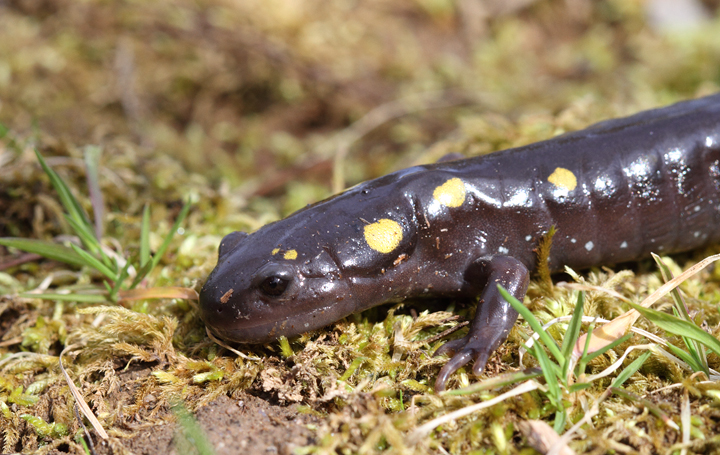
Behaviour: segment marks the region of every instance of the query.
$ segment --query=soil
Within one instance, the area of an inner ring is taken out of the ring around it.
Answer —
[[[285,407],[271,404],[260,398],[242,392],[240,400],[223,396],[200,409],[195,415],[218,455],[248,453],[291,455],[295,447],[302,447],[313,443],[312,433],[305,426],[318,420],[310,415],[299,413],[297,405]],[[177,424],[164,424],[139,431],[125,442],[125,447],[134,453],[150,455],[160,453],[175,454],[179,453],[173,442],[177,430]],[[98,455],[114,453],[111,449],[100,445]]]
[[[298,405],[282,406],[244,392],[237,392],[238,399],[222,396],[197,410],[194,415],[217,455],[226,455],[242,453],[290,455],[297,448],[314,444],[314,437],[307,425],[318,425],[319,418],[314,415],[301,412]],[[131,437],[122,440],[123,448],[136,455],[175,454],[191,453],[193,447],[185,447],[184,438],[177,437],[181,430],[170,410],[164,408],[155,415],[156,421],[167,421],[150,425],[125,423],[123,427]],[[136,391],[137,385],[153,371],[150,367],[141,370],[125,372],[122,376],[123,386],[107,400],[112,403],[127,403]],[[117,450],[95,436],[95,450],[98,455],[118,454]],[[147,409],[152,410],[155,398],[146,396]],[[48,453],[59,455],[69,453],[61,447]]]

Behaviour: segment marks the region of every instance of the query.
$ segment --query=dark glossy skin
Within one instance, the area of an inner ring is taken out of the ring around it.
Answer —
[[[444,344],[437,352],[455,354],[439,373],[435,390],[443,390],[450,374],[474,359],[474,373],[481,373],[490,354],[505,340],[518,315],[496,290],[499,283],[522,301],[527,289],[529,273],[535,268],[537,244],[553,225],[557,228],[549,258],[550,271],[558,271],[565,265],[576,268],[641,259],[651,252],[666,253],[690,250],[720,240],[720,94],[601,123],[553,139],[472,159],[408,168],[356,186],[339,195],[306,208],[249,235],[238,232],[226,236],[220,246],[218,264],[199,295],[203,319],[212,332],[234,342],[261,343],[323,327],[350,314],[382,303],[427,296],[452,299],[479,299],[479,306],[467,336]]]

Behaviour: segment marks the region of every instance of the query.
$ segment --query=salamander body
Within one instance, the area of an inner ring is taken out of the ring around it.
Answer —
[[[479,306],[467,336],[444,344],[437,352],[455,354],[439,373],[435,390],[443,390],[450,374],[474,359],[474,373],[481,373],[490,354],[505,340],[518,315],[498,293],[496,284],[502,285],[522,301],[537,258],[534,249],[553,225],[557,229],[548,261],[551,272],[568,265],[574,268],[637,260],[652,252],[667,253],[686,251],[720,240],[720,94],[599,123],[586,129],[544,141],[475,158],[407,168],[358,185],[338,195],[307,207],[250,235],[237,231],[221,240],[218,263],[200,293],[202,319],[217,336],[236,342],[259,343],[318,329],[348,315],[384,303],[425,296],[453,299],[479,299]]]

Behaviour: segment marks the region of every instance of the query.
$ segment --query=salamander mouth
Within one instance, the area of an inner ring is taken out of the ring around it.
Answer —
[[[352,299],[343,297],[349,294],[346,283],[338,278],[329,281],[326,275],[316,279],[312,278],[306,279],[305,293],[299,293],[294,290],[290,295],[276,298],[266,302],[249,299],[243,294],[227,291],[229,285],[219,286],[209,279],[200,293],[200,303],[201,317],[210,331],[219,338],[233,342],[249,344],[267,343],[276,340],[282,336],[290,337],[322,328],[356,311],[356,302]]]
[[[291,337],[310,331],[319,329],[347,316],[355,310],[354,306],[336,305],[330,306],[322,306],[305,312],[301,314],[292,314],[280,319],[273,319],[258,317],[243,319],[236,319],[231,317],[221,318],[211,312],[203,315],[206,326],[213,334],[222,339],[243,344],[259,344],[271,342],[282,336]]]
[[[206,327],[216,336],[222,339],[233,342],[247,344],[260,344],[273,341],[285,334],[279,329],[280,322],[260,323],[249,325],[244,325],[240,327],[223,327],[206,322]]]

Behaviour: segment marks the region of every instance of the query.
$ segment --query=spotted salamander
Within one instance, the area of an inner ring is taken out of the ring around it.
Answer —
[[[202,317],[212,332],[229,341],[259,343],[318,329],[348,315],[384,303],[420,297],[480,300],[468,334],[441,346],[436,353],[455,353],[440,371],[434,389],[443,390],[450,375],[473,359],[475,374],[482,372],[490,354],[505,340],[518,315],[496,290],[498,283],[522,301],[537,261],[535,248],[552,226],[557,228],[548,260],[550,271],[637,260],[652,253],[684,252],[720,240],[720,94],[599,123],[552,139],[475,158],[407,168],[358,185],[338,195],[298,211],[251,234],[233,232],[220,243],[218,263],[199,294]]]

